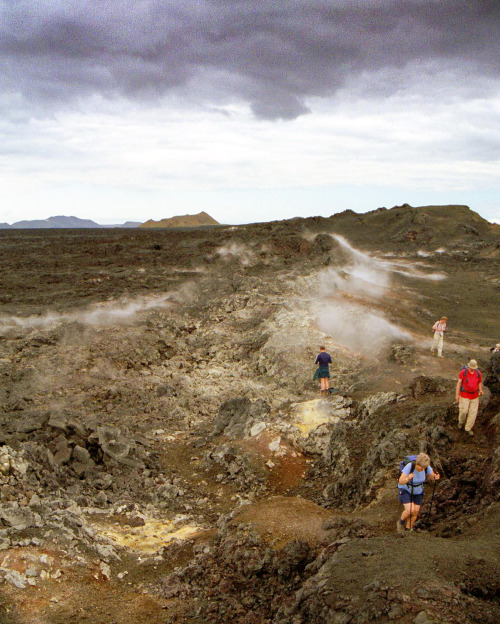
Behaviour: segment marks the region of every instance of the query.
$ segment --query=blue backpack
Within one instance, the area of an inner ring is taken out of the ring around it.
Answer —
[[[416,460],[419,455],[413,454],[415,455],[407,455],[404,459],[400,461],[399,468],[399,473],[400,475],[407,464],[411,463],[411,468],[410,473],[414,473],[416,464]],[[409,480],[406,485],[413,487],[413,480]],[[428,466],[425,470],[425,475],[430,474]]]
[[[411,468],[410,472],[414,472],[415,470],[416,461],[417,455],[410,455],[405,457],[401,462],[400,460],[399,469],[400,476],[402,472],[406,465],[410,464],[411,462]]]

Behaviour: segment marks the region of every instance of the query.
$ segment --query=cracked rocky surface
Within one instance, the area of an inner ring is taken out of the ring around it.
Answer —
[[[430,232],[427,210],[402,207],[383,212],[193,231],[0,232],[0,246],[4,260],[0,320],[0,620],[7,623],[118,622],[197,622],[359,624],[372,621],[404,624],[494,622],[500,619],[498,575],[500,452],[500,354],[491,355],[488,348],[500,339],[498,309],[500,230],[464,211],[461,230],[452,219]],[[397,535],[397,467],[402,456],[423,449],[443,476],[430,506],[432,486],[428,488],[421,519],[410,535]],[[479,360],[487,387],[472,440],[457,430],[453,395],[457,371],[472,356]],[[322,398],[312,377],[314,358],[321,342],[333,356],[331,395]],[[443,361],[430,356],[430,326],[445,309],[450,320]]]

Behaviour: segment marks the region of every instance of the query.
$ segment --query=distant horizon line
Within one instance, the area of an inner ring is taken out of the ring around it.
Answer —
[[[134,224],[133,227],[137,227],[149,221],[157,222],[183,216],[195,216],[203,213],[212,218],[210,214],[205,211],[201,211],[196,213],[187,213],[183,215],[174,215],[174,217],[161,217],[156,219],[152,218],[144,220],[130,218],[122,220],[112,219],[97,219],[85,217],[80,217],[73,215],[52,215],[46,218],[20,219],[11,223],[4,221],[0,221],[0,230],[2,225],[12,227],[19,223],[40,222],[46,222],[57,218],[70,219],[76,219],[80,221],[89,221],[103,227],[123,227],[127,224]],[[245,225],[255,223],[264,223],[269,221],[241,221],[243,222],[223,223],[219,223],[220,226]],[[490,219],[481,217],[486,221],[492,224],[500,225],[500,219],[496,218]],[[287,220],[295,218],[309,218],[296,215],[293,217],[289,217],[282,219],[270,219],[269,222],[279,220]],[[365,212],[370,212],[382,209],[391,210],[389,209],[398,207],[396,206],[389,208],[384,207],[374,208]],[[413,208],[426,207],[424,206],[412,206],[403,203],[402,206],[407,205]],[[364,214],[364,212],[357,212],[352,210],[356,214]],[[439,204],[435,206],[444,206],[447,204]],[[44,229],[35,227],[30,229]],[[331,216],[338,213],[332,213]]]

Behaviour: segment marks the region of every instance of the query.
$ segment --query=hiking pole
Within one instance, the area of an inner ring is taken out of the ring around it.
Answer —
[[[428,514],[429,516],[429,520],[431,520],[431,515],[433,502],[434,494],[436,487],[436,481],[434,478],[434,482],[433,489],[431,499],[430,506]]]
[[[410,512],[409,525],[410,531],[412,528],[412,514],[413,496],[413,491],[414,483],[413,485],[413,480],[412,478],[411,491],[410,508]]]

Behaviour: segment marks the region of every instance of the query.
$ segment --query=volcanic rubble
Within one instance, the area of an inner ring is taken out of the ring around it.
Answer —
[[[447,336],[446,359],[431,357],[429,327],[445,308],[453,326],[454,305],[449,298],[466,270],[498,292],[497,238],[471,232],[446,252],[432,253],[440,241],[429,241],[424,256],[417,252],[424,243],[396,230],[397,243],[381,244],[361,261],[373,258],[377,272],[388,257],[393,270],[382,297],[353,282],[352,250],[330,236],[334,230],[346,235],[352,215],[339,219],[301,221],[181,233],[158,232],[47,234],[43,257],[62,254],[73,269],[47,285],[36,313],[36,293],[27,292],[32,264],[19,260],[18,283],[8,282],[0,335],[0,610],[2,622],[159,622],[268,624],[459,623],[500,621],[498,552],[500,529],[500,353],[489,354],[494,332],[483,318],[498,318],[496,302],[468,302],[474,335],[457,312],[456,332]],[[396,495],[399,459],[419,450],[430,453],[433,468],[443,476],[436,487],[428,485],[422,514],[413,531],[398,535],[395,528],[400,509]],[[473,438],[458,430],[454,392],[457,370],[472,355],[479,359],[486,386]],[[337,310],[345,302],[348,318],[386,318],[402,330],[371,347],[372,335],[382,325],[369,325],[361,345],[350,345],[347,326],[336,329],[321,322],[324,310]],[[97,308],[87,303],[79,282],[94,271],[89,248],[116,249],[117,258],[102,269],[95,289],[108,288]],[[314,357],[321,342],[333,356],[331,395],[322,397],[312,379]],[[15,250],[33,234],[8,232],[0,241],[10,267],[15,268]],[[441,292],[434,281],[410,272],[425,257],[424,275],[441,271],[446,275]],[[118,266],[127,277],[128,293],[110,286]],[[127,236],[136,250],[127,257]],[[56,305],[65,288],[64,304]]]

